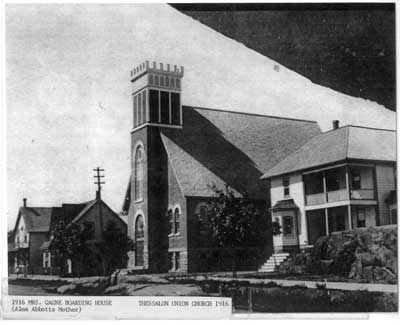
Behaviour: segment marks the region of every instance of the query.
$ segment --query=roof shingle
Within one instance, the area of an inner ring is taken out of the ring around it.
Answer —
[[[215,185],[220,188],[225,184],[229,185],[238,193],[242,194],[246,193],[253,198],[265,198],[265,192],[264,186],[259,180],[262,174],[285,157],[300,147],[310,139],[321,132],[316,122],[242,113],[224,111],[190,107],[186,106],[183,109],[183,129],[161,129],[161,137],[172,165],[185,196],[213,196],[213,192],[210,186]]]
[[[264,179],[284,174],[302,170],[340,161],[347,159],[378,160],[383,161],[396,161],[396,135],[395,131],[369,128],[349,125],[317,135],[306,143],[301,148],[290,155],[274,166],[266,173],[261,177]]]

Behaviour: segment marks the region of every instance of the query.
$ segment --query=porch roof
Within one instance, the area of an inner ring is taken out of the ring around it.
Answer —
[[[269,170],[260,178],[265,179],[316,167],[341,161],[348,159],[396,162],[396,132],[391,130],[375,129],[349,125],[317,135],[296,151],[288,156]]]
[[[296,210],[300,208],[295,204],[295,203],[293,199],[287,199],[285,200],[281,200],[276,203],[271,209],[273,212],[287,210]]]

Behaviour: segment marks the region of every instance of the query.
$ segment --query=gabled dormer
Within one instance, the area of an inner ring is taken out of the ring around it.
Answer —
[[[182,85],[181,79],[184,73],[184,69],[181,65],[179,69],[175,64],[173,67],[169,64],[164,65],[163,63],[158,64],[154,62],[150,64],[148,60],[131,71],[132,92],[133,100],[133,129],[140,128],[145,125],[152,125],[164,127],[182,127],[181,89]]]

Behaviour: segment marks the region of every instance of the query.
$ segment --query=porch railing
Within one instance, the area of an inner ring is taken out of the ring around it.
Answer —
[[[351,189],[351,199],[361,199],[374,200],[375,198],[375,193],[374,189],[356,189],[358,190],[353,189],[352,191]]]
[[[326,203],[325,194],[326,193],[318,193],[316,194],[312,194],[306,195],[306,204],[309,205],[316,205]]]
[[[327,192],[328,198],[328,202],[334,202],[348,200],[349,198],[348,194],[348,190],[346,189],[347,188],[338,190],[334,191],[329,191]]]

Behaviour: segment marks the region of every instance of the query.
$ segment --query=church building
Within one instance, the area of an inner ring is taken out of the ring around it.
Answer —
[[[321,132],[316,122],[312,121],[269,116],[229,111],[224,107],[202,108],[182,105],[181,96],[183,89],[184,68],[166,64],[146,61],[131,71],[132,93],[131,174],[123,209],[128,216],[128,234],[136,244],[128,265],[129,269],[153,272],[194,272],[224,269],[223,261],[226,255],[226,249],[213,245],[209,235],[200,221],[200,216],[207,213],[210,200],[216,195],[212,188],[222,189],[227,185],[239,196],[246,194],[269,221],[268,182],[260,180],[263,174]],[[273,251],[272,234],[268,234],[262,247],[244,247],[241,253],[239,269],[256,269]]]

